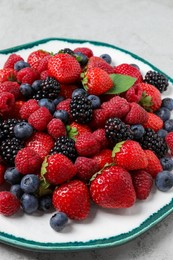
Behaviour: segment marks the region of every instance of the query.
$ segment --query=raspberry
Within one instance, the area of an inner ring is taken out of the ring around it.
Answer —
[[[148,119],[148,115],[147,111],[138,104],[134,102],[130,103],[130,109],[128,113],[124,119],[124,121],[128,124],[141,124],[146,123]]]
[[[79,47],[74,49],[74,53],[79,52],[80,52],[85,55],[89,58],[92,56],[93,56],[93,54],[92,50],[86,47]]]
[[[96,130],[92,133],[94,137],[99,143],[102,150],[103,149],[104,149],[108,147],[109,143],[108,139],[106,137],[105,129],[101,129],[101,128]]]
[[[24,101],[19,100],[17,101],[16,101],[13,107],[10,111],[9,113],[5,114],[3,114],[7,117],[5,118],[10,118],[21,119],[20,110],[25,103]]]
[[[42,131],[46,129],[49,122],[51,121],[52,117],[52,116],[47,108],[43,107],[40,107],[40,108],[31,114],[28,119],[29,124],[34,127],[37,131]]]
[[[31,99],[27,101],[23,104],[23,105],[20,110],[20,115],[22,119],[28,120],[29,116],[34,112],[40,108],[37,101],[35,99]]]
[[[171,153],[172,156],[173,154],[173,132],[170,132],[166,135],[165,140],[166,142],[169,149],[170,149]]]
[[[15,102],[15,98],[14,95],[8,92],[4,92],[0,93],[0,113],[9,112],[12,108],[13,107]]]
[[[17,197],[8,191],[1,191],[0,194],[0,214],[3,214],[5,216],[10,216],[16,213],[20,208],[20,201],[16,198]]]
[[[125,95],[125,99],[129,102],[134,102],[138,103],[140,100],[142,96],[142,89],[140,85],[141,84],[136,84],[134,85],[126,91]]]
[[[40,73],[40,78],[41,80],[45,80],[49,75],[50,77],[49,72],[48,70],[45,70]]]
[[[4,182],[4,175],[6,168],[6,166],[4,164],[0,163],[0,184],[1,186]]]
[[[28,67],[21,69],[17,74],[17,81],[21,83],[25,83],[32,84],[35,80],[39,79],[39,75],[37,71],[34,69],[30,67]]]
[[[4,68],[6,69],[0,69],[0,82],[11,81],[15,81],[16,79],[16,71],[14,69],[8,68]]]
[[[81,180],[85,182],[90,180],[93,175],[98,171],[99,171],[99,167],[96,161],[90,158],[84,157],[80,157],[80,156],[76,159],[75,164],[77,171],[77,177]]]
[[[48,123],[47,128],[49,135],[53,137],[55,139],[59,138],[61,136],[65,136],[66,134],[66,129],[64,123],[59,119],[54,118]]]
[[[110,164],[113,163],[112,150],[108,149],[104,149],[102,150],[97,154],[93,157],[94,161],[98,164],[99,168],[100,171],[106,164]]]
[[[18,83],[16,82],[8,81],[4,81],[6,82],[0,83],[0,93],[3,92],[8,92],[14,95],[15,99],[18,99],[20,96],[20,87]]]
[[[37,68],[37,70],[39,73],[39,74],[48,69],[48,62],[51,57],[51,55],[47,55],[45,56],[40,60],[39,60]]]
[[[10,55],[6,61],[3,68],[12,68],[13,69],[14,68],[14,64],[19,61],[23,61],[23,58],[21,56],[14,53]]]
[[[94,109],[93,111],[91,123],[90,121],[89,125],[92,129],[103,128],[108,117],[109,117],[107,111],[103,109]]]

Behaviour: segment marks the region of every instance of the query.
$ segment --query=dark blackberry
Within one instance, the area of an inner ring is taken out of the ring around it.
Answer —
[[[13,138],[14,136],[14,130],[13,132],[14,126],[18,123],[25,121],[23,120],[12,118],[10,119],[7,119],[1,122],[0,125],[0,139],[3,140],[9,138]]]
[[[147,128],[146,128],[143,136],[139,142],[141,145],[143,149],[147,149],[151,150],[160,158],[164,157],[167,153],[168,152],[168,148],[164,139],[165,138],[160,137],[153,129]]]
[[[168,84],[168,79],[161,73],[153,71],[148,71],[145,76],[144,78],[144,82],[148,83],[149,84],[154,85],[161,93],[167,90],[169,83]]]
[[[66,53],[70,55],[74,56],[74,51],[73,51],[69,48],[63,48],[65,49],[61,49],[58,53]]]
[[[60,91],[60,85],[56,79],[52,77],[48,77],[44,80],[43,80],[40,86],[40,89],[36,92],[34,93],[33,98],[37,100],[38,101],[43,98],[47,98],[48,99],[53,100],[57,98]]]
[[[75,122],[82,124],[85,124],[91,121],[92,119],[92,113],[93,111],[92,106],[92,102],[89,100],[88,100],[86,96],[82,95],[78,95],[73,97],[70,104],[70,108],[71,114]]]
[[[2,140],[1,147],[1,155],[5,163],[7,163],[9,165],[14,165],[14,161],[18,151],[24,147],[24,146],[23,142],[15,138],[11,138],[13,139],[7,139],[3,141]]]
[[[58,138],[55,143],[53,148],[52,148],[50,153],[52,154],[57,153],[63,154],[63,155],[67,156],[70,160],[74,161],[76,159],[77,155],[77,153],[75,147],[75,141],[72,139],[65,136],[62,136]]]
[[[127,140],[128,139],[133,139],[133,133],[129,126],[127,125],[118,118],[109,118],[106,122],[105,127],[105,131],[107,139],[116,144],[116,143]]]

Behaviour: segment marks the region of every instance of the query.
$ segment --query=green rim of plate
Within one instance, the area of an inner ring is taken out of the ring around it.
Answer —
[[[173,198],[170,202],[156,212],[151,215],[139,226],[126,233],[123,233],[119,235],[110,237],[108,238],[91,240],[84,242],[81,241],[61,243],[50,243],[46,242],[46,243],[29,240],[2,232],[0,232],[0,242],[2,242],[13,246],[30,250],[39,251],[46,251],[50,252],[71,250],[74,251],[78,250],[102,248],[107,247],[120,245],[125,243],[135,238],[143,233],[155,225],[167,216],[173,211]],[[173,83],[173,79],[171,78],[152,64],[137,55],[116,46],[102,42],[93,41],[87,40],[69,39],[63,38],[47,38],[32,42],[0,51],[0,54],[8,54],[19,51],[23,49],[31,48],[40,44],[46,43],[50,41],[61,41],[71,43],[75,43],[79,44],[86,43],[90,43],[96,46],[102,46],[118,50],[125,53],[142,62],[150,66],[154,70],[163,73],[168,78],[171,83]]]

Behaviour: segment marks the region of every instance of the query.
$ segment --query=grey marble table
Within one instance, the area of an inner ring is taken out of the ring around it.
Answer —
[[[173,0],[123,0],[119,1],[115,0],[69,0],[63,1],[57,0],[0,0],[0,49],[3,49],[40,39],[50,37],[58,37],[95,40],[109,43],[126,49],[135,53],[149,61],[169,75],[173,76]],[[21,259],[26,260],[37,260],[72,259],[77,260],[82,259],[106,259],[111,260],[116,259],[129,260],[134,259],[143,260],[154,259],[163,260],[173,259],[172,243],[173,239],[173,214],[172,214],[143,235],[124,245],[116,247],[96,250],[76,252],[54,253],[53,254],[32,252],[14,248],[0,243],[0,260],[17,260]]]

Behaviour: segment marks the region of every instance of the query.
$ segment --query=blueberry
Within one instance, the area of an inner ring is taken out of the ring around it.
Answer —
[[[170,173],[172,172],[166,171],[161,171],[163,172],[159,172],[156,177],[155,182],[157,188],[161,191],[165,192],[169,190],[173,187],[173,174]]]
[[[21,197],[23,194],[23,192],[21,188],[20,184],[15,184],[11,186],[10,191],[12,193],[19,199],[21,199]]]
[[[138,124],[134,125],[131,125],[131,129],[134,135],[134,139],[137,140],[139,140],[144,135],[145,131],[144,127],[142,125]]]
[[[20,85],[20,91],[24,97],[28,98],[32,97],[33,91],[33,89],[32,89],[30,84],[26,83],[24,83]]]
[[[59,232],[60,231],[64,228],[68,221],[68,218],[66,214],[62,212],[57,212],[59,213],[55,213],[51,218],[50,221],[50,225],[54,230]]]
[[[139,66],[136,64],[128,64],[135,68],[139,70],[140,70]]]
[[[100,107],[101,103],[100,98],[98,96],[94,95],[90,95],[87,97],[91,102],[92,104],[92,108],[95,109]]]
[[[29,123],[25,122],[19,122],[21,123],[17,123],[14,127],[14,134],[17,139],[25,140],[26,139],[30,137],[33,133],[33,128]]]
[[[107,62],[109,64],[111,64],[112,60],[111,56],[108,54],[103,54],[99,57],[101,58]]]
[[[67,124],[69,120],[69,115],[67,111],[63,110],[56,110],[53,115],[53,117],[60,119],[64,124]]]
[[[34,91],[36,92],[41,89],[41,86],[42,80],[35,80],[32,84],[31,86]]]
[[[160,137],[165,138],[168,133],[165,129],[160,129],[157,133]]]
[[[54,102],[46,98],[42,98],[44,99],[39,100],[39,104],[38,102],[39,106],[43,107],[41,106],[43,106],[47,108],[50,112],[51,113],[53,114],[55,110],[55,104],[53,103]]]
[[[83,95],[87,96],[87,92],[82,88],[79,88],[75,89],[72,93],[72,98],[79,95]]]
[[[166,131],[171,132],[173,131],[173,119],[168,119],[170,120],[166,120],[164,123],[164,127]]]
[[[44,195],[46,196],[42,196],[39,200],[39,209],[45,211],[45,212],[50,210],[52,207],[52,197],[49,195]]]
[[[75,52],[75,56],[77,60],[80,64],[81,66],[85,66],[86,65],[88,61],[88,57],[87,56],[80,52]]]
[[[28,214],[31,214],[37,211],[39,205],[38,200],[34,195],[25,193],[22,196],[20,202],[21,200],[21,205],[22,207],[24,212]]]
[[[164,121],[168,120],[170,117],[171,113],[169,109],[165,107],[162,107],[156,111],[155,114],[158,116]]]
[[[64,100],[64,97],[62,96],[58,96],[57,98],[53,100],[54,105],[57,106],[60,102]]]
[[[29,67],[30,67],[30,64],[26,62],[21,60],[21,61],[16,62],[14,65],[14,69],[17,71],[18,71],[24,68]]]
[[[36,190],[37,192],[37,190],[39,186],[39,177],[36,175],[32,174],[28,174],[24,176],[21,181],[21,189],[26,193],[34,193]]]
[[[160,162],[163,168],[163,170],[171,171],[173,168],[173,160],[171,158],[167,157],[164,157],[160,159]]]
[[[21,173],[19,173],[19,171],[14,167],[9,167],[11,168],[7,168],[4,174],[4,177],[5,181],[13,185],[14,184],[19,184],[22,178],[23,177]]]
[[[171,98],[164,98],[162,101],[162,107],[165,107],[169,109],[170,111],[173,110],[173,99]]]

